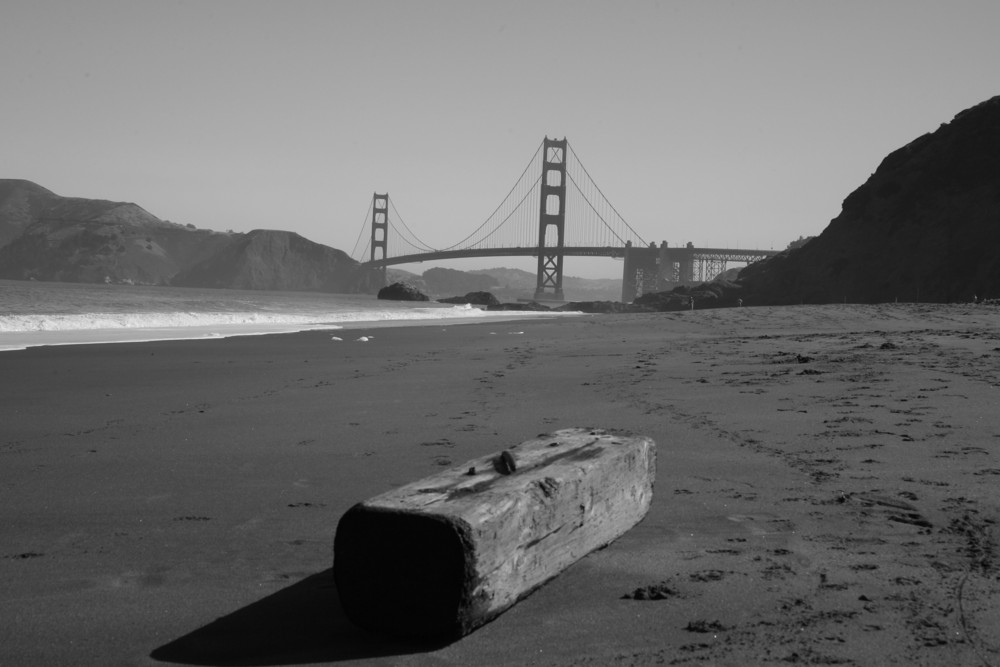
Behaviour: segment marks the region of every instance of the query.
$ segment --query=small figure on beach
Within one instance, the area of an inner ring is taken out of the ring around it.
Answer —
[[[743,302],[742,298],[738,298],[737,301],[737,306],[742,308]]]

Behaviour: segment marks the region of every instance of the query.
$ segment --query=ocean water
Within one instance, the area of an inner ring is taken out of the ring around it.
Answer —
[[[414,325],[494,319],[506,320],[557,315],[552,313],[490,312],[473,307],[421,302],[380,301],[370,295],[348,295],[301,292],[278,292],[0,280],[0,352],[36,346],[224,337],[365,326]]]

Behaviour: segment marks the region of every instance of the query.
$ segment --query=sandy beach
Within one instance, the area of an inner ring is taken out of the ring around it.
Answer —
[[[992,306],[899,305],[755,308],[291,334],[211,340],[33,348],[0,354],[0,620],[0,665],[271,665],[335,663],[374,665],[721,665],[801,664],[1000,665],[1000,409],[1000,310]],[[494,621],[454,643],[417,646],[358,631],[344,617],[331,576],[333,535],[339,518],[353,503],[544,432],[570,426],[590,426],[649,435],[659,448],[653,508],[641,523],[612,545],[589,555]]]

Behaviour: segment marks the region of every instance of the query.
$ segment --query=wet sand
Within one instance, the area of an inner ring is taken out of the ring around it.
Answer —
[[[845,664],[1000,665],[1000,311],[996,307],[887,305],[759,308],[280,335],[220,340],[39,348],[0,354],[0,665],[306,664],[449,665]],[[644,521],[612,545],[587,557],[491,623],[453,644],[416,646],[356,631],[342,615],[331,576],[333,534],[340,515],[354,502],[547,431],[570,426],[592,426],[650,435],[658,444],[658,472],[652,508]]]

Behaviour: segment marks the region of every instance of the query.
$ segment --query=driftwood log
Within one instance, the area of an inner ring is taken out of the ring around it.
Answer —
[[[641,520],[650,506],[655,472],[655,443],[647,437],[618,435],[595,429],[565,429],[516,445],[498,455],[484,457],[372,498],[347,510],[337,526],[334,547],[334,574],[343,610],[354,623],[366,629],[408,637],[462,636],[488,621],[588,553],[613,541]]]

